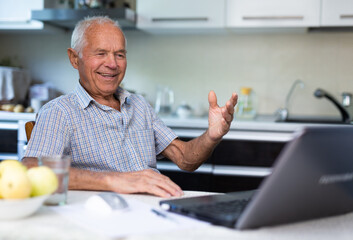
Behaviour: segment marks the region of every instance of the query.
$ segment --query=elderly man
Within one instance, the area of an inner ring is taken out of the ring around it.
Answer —
[[[107,17],[94,17],[84,19],[77,24],[73,32],[71,46],[67,51],[71,64],[79,72],[79,83],[73,92],[55,99],[43,106],[36,120],[36,124],[29,142],[23,163],[30,167],[38,164],[37,157],[45,155],[68,154],[72,155],[72,161],[69,178],[69,189],[76,189],[113,191],[120,193],[148,193],[163,197],[181,196],[183,193],[179,186],[156,170],[156,158],[164,156],[170,159],[183,170],[194,171],[207,159],[221,139],[228,131],[233,118],[234,108],[237,102],[237,96],[234,92],[231,98],[224,107],[218,107],[215,92],[209,92],[209,128],[203,135],[188,142],[181,141],[156,115],[153,109],[143,97],[130,93],[119,87],[124,77],[127,65],[126,54],[126,41],[123,33],[117,23]]]

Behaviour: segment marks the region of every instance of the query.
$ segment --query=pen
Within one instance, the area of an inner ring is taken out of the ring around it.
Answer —
[[[178,223],[175,219],[171,217],[166,214],[155,209],[151,209],[151,211],[155,214],[160,217],[162,217],[169,220],[174,222],[177,223]]]

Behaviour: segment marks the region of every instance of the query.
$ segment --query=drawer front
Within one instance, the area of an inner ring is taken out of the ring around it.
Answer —
[[[227,27],[302,27],[319,26],[320,18],[320,0],[295,0],[297,1],[289,0],[227,0],[227,16],[226,23]]]
[[[279,154],[285,145],[285,142],[273,142],[251,141],[237,141],[223,140],[216,148],[213,153],[212,158],[213,164],[218,165],[246,166],[261,167],[271,167]]]
[[[321,25],[324,26],[353,26],[353,1],[349,0],[322,0],[322,8]]]
[[[225,23],[224,11],[225,7],[225,0],[180,0],[176,1],[172,0],[138,0],[137,5],[138,21],[137,26],[142,29],[155,28],[177,29],[178,28],[201,28],[220,27],[224,27]]]

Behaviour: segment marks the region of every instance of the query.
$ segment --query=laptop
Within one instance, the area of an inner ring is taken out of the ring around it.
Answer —
[[[293,140],[286,144],[276,160],[271,174],[261,184],[258,190],[228,193],[177,199],[172,199],[160,201],[160,205],[163,209],[209,222],[213,224],[239,229],[250,229],[294,222],[330,216],[342,214],[353,211],[353,126],[334,126],[305,127],[296,133]]]

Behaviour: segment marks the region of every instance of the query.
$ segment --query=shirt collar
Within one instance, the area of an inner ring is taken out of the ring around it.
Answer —
[[[130,99],[131,93],[124,89],[120,87],[119,86],[115,94],[118,99],[119,99],[121,107],[124,104],[128,104],[129,106],[130,102]]]
[[[78,102],[80,106],[84,109],[85,109],[89,106],[92,101],[100,105],[97,101],[92,98],[82,86],[80,83],[78,83],[76,88],[74,91],[74,92],[78,98]],[[124,104],[130,104],[130,99],[131,93],[130,93],[122,88],[120,87],[119,86],[115,94],[115,96],[119,99],[120,103],[120,107],[121,106]]]

